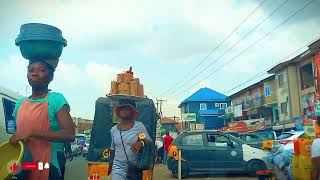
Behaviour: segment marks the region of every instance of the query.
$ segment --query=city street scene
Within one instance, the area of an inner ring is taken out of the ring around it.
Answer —
[[[184,1],[90,0],[77,1],[73,0],[24,0],[0,1],[0,180],[182,180],[230,180],[320,180],[320,0],[194,0]]]

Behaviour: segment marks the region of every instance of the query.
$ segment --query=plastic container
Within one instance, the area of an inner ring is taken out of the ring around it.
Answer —
[[[20,33],[15,41],[15,44],[20,47],[20,50],[23,57],[30,60],[54,59],[58,59],[61,55],[63,47],[67,46],[67,42],[62,36],[61,30],[53,26],[48,25],[39,23],[29,23],[21,26]]]
[[[299,144],[300,149],[300,153],[302,156],[306,156],[310,157],[311,155],[311,148],[313,140],[311,140],[305,139],[304,141],[300,142],[300,146]]]
[[[297,138],[299,139],[295,139],[293,143],[294,143],[294,150],[295,154],[300,154],[300,144],[303,140],[304,142],[304,138]]]
[[[304,180],[311,180],[311,173],[312,169],[310,168],[301,168],[301,174],[299,178],[299,179]]]
[[[273,140],[263,140],[262,144],[262,148],[267,149],[271,149],[273,146]]]
[[[21,162],[23,158],[24,152],[24,146],[22,142],[20,142],[16,144],[12,144],[7,141],[7,142],[4,143],[0,145],[0,169],[0,179],[11,179],[14,174],[18,174],[10,171],[10,166],[15,165],[13,164],[19,165]]]
[[[292,167],[294,167],[298,168],[300,164],[299,159],[299,155],[295,154],[293,154],[292,157]]]
[[[311,158],[312,157],[304,156],[300,155],[299,158],[299,167],[304,168],[311,168],[312,167]]]

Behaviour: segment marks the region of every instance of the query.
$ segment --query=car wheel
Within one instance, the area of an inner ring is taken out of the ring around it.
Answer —
[[[264,162],[260,160],[251,160],[251,162],[250,160],[248,164],[247,168],[248,166],[249,175],[252,176],[256,176],[256,171],[261,170],[267,170],[267,168]]]
[[[189,170],[187,164],[183,162],[181,162],[181,178],[186,178],[188,176],[189,172]],[[171,171],[173,176],[177,178],[178,178],[178,163],[175,163],[172,167]]]

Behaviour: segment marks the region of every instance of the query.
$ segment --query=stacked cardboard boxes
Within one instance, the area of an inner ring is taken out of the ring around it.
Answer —
[[[132,72],[130,70],[128,73],[128,71],[124,73],[122,73],[117,75],[117,80],[111,82],[111,86],[110,95],[120,94],[124,95],[137,96],[144,96],[144,89],[142,84],[140,84],[140,82],[139,78],[135,78]]]

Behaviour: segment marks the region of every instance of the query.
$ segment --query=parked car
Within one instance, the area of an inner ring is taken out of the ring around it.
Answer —
[[[0,86],[0,145],[4,142],[9,140],[10,136],[15,133],[16,128],[16,124],[13,115],[12,117],[13,110],[14,112],[15,105],[18,99],[22,98],[23,96],[15,92]]]
[[[243,143],[250,145],[254,147],[260,147],[258,148],[262,147],[262,142],[264,138],[263,138],[260,136],[256,134],[250,133],[241,133],[231,132],[227,132],[231,135],[235,137],[240,139]]]
[[[255,132],[252,134],[256,134],[260,136],[264,139],[268,139],[277,140],[277,136],[276,132],[272,131],[258,131],[260,132]]]
[[[277,140],[274,141],[274,148],[279,149],[289,150],[293,150],[294,148],[293,141],[298,138],[303,138],[305,134],[304,131],[291,131],[289,132],[284,132],[279,136]]]
[[[178,154],[180,149],[182,159],[181,170],[183,178],[187,177],[189,173],[193,173],[197,172],[208,173],[216,172],[239,173],[243,172],[250,173],[250,175],[255,175],[257,170],[262,170],[273,169],[267,158],[272,155],[267,151],[253,147],[243,142],[229,133],[212,130],[203,130],[199,131],[188,131],[180,134],[174,141],[169,149],[167,165],[169,170],[172,172],[173,176],[177,177],[178,173]]]

